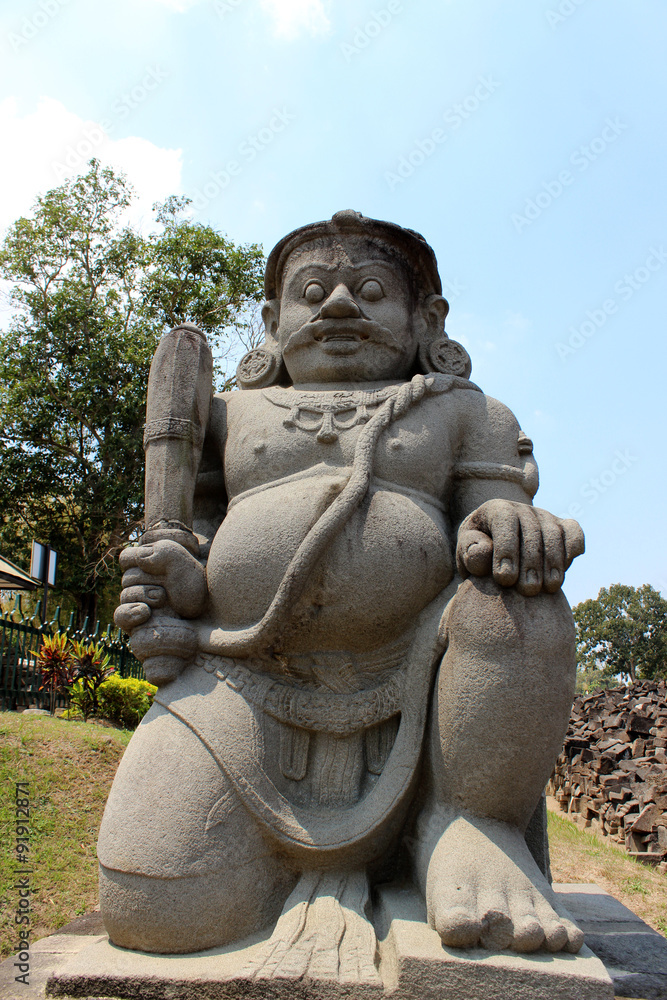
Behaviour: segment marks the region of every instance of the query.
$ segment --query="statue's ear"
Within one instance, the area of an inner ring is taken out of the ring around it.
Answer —
[[[426,327],[428,341],[438,340],[442,338],[444,334],[444,326],[446,317],[449,311],[449,303],[443,296],[436,294],[431,294],[424,299],[419,308]]]
[[[266,301],[262,308],[262,317],[265,327],[267,341],[277,341],[277,332],[279,323],[280,309],[280,299],[272,299]]]
[[[237,381],[241,389],[251,389],[264,388],[273,384],[285,382],[287,377],[277,337],[279,317],[279,299],[273,299],[265,302],[261,312],[265,327],[265,342],[245,354],[239,363],[236,373]]]
[[[435,372],[453,375],[468,379],[471,373],[472,365],[470,357],[462,345],[449,339],[444,329],[444,322],[449,310],[449,304],[441,295],[431,294],[420,304],[421,326],[419,333],[419,363],[423,374]]]

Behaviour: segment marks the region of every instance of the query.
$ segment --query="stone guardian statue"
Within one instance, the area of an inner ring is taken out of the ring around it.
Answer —
[[[526,832],[563,741],[575,684],[573,617],[561,589],[566,568],[585,549],[580,527],[532,505],[539,481],[530,441],[509,410],[470,381],[470,358],[443,330],[448,309],[433,252],[418,232],[344,211],[288,234],[271,252],[266,270],[265,343],[245,356],[238,367],[239,391],[212,395],[211,354],[199,330],[185,325],[162,338],[151,369],[146,428],[146,533],[121,555],[124,588],[116,618],[159,693],[128,747],[111,791],[99,838],[101,909],[112,942],[124,948],[163,953],[192,952],[236,942],[273,927],[253,975],[313,975],[332,962],[348,981],[376,983],[373,903],[376,886],[390,881],[413,885],[423,897],[427,920],[449,947],[577,952],[584,936],[562,910],[526,843]]]

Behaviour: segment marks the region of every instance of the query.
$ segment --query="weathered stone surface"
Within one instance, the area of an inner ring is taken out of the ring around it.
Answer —
[[[292,960],[291,967],[268,969],[261,958],[269,949],[270,940],[258,936],[226,948],[196,955],[182,955],[168,959],[116,948],[98,939],[50,979],[49,996],[105,996],[128,1000],[148,998],[155,1000],[221,1000],[234,997],[315,1000],[336,1000],[347,997],[357,1000],[418,1000],[495,1000],[502,995],[517,1000],[613,1000],[612,983],[602,963],[585,947],[576,955],[569,954],[521,956],[511,952],[492,953],[480,948],[463,950],[444,948],[437,932],[427,926],[424,903],[418,892],[413,889],[381,889],[375,918],[378,943],[375,974],[372,978],[320,961],[319,968],[303,973]]]
[[[663,1000],[667,995],[667,975],[664,970],[667,941],[649,927],[635,914],[597,886],[589,884],[554,884],[554,891],[585,932],[587,945],[604,963],[614,985],[614,992],[617,997],[640,997],[646,1000]],[[47,978],[60,970],[69,977],[71,967],[65,968],[74,955],[80,953],[92,943],[100,941],[101,920],[99,913],[80,917],[55,934],[36,942],[32,950],[29,986],[20,985],[21,1000],[43,1000]],[[14,980],[13,958],[0,964],[0,1000],[17,1000],[17,986]],[[525,970],[536,969],[531,957],[525,961],[505,952],[504,956],[490,955],[491,965],[495,967],[495,958],[503,958],[517,963]],[[478,950],[474,952],[453,952],[458,957],[469,958],[478,965],[483,953]],[[168,964],[160,963],[158,980],[154,980],[152,989],[157,989],[157,982],[171,966],[171,959]],[[98,974],[88,962],[82,972],[82,977]],[[480,1000],[476,987],[470,991],[470,1000]],[[387,948],[382,944],[384,963],[387,970]],[[378,920],[378,933],[381,943],[385,937]],[[512,995],[502,990],[493,997]],[[291,996],[299,996],[293,982]],[[405,907],[399,918],[406,919]],[[124,953],[129,959],[133,953]],[[82,978],[78,986],[85,985]]]
[[[538,820],[524,839],[567,727],[575,674],[573,621],[561,588],[564,572],[584,546],[580,526],[531,506],[539,482],[530,442],[509,410],[470,381],[471,358],[444,333],[445,303],[433,250],[414,232],[348,211],[288,235],[270,254],[266,273],[265,340],[238,367],[242,391],[212,395],[210,354],[202,334],[186,325],[163,337],[151,369],[146,426],[146,534],[121,556],[124,589],[115,620],[132,634],[133,648],[160,690],[122,760],[106,809],[98,844],[102,912],[111,941],[123,948],[170,954],[233,946],[253,934],[270,935],[257,961],[275,978],[322,978],[322,970],[337,968],[356,989],[379,990],[371,899],[378,884],[402,878],[422,897],[433,933],[449,947],[574,954],[584,940],[534,860],[545,853]]]

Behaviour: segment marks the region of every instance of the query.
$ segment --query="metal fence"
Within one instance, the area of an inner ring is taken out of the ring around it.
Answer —
[[[60,621],[61,613],[58,607],[52,621],[41,624],[41,601],[37,605],[35,611],[27,614],[22,611],[20,594],[10,612],[0,613],[0,709],[5,710],[32,707],[49,709],[50,693],[46,688],[40,692],[41,678],[36,655],[44,637],[52,635],[56,632],[64,632],[73,640],[94,640],[104,648],[117,674],[122,677],[144,678],[143,667],[130,651],[124,634],[110,625],[102,632],[99,620],[91,630],[87,618],[82,628],[76,629],[73,612],[66,627]],[[56,707],[66,707],[64,696],[56,696]]]

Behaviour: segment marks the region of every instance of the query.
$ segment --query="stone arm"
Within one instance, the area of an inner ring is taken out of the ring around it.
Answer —
[[[478,393],[469,393],[464,403],[460,445],[454,469],[455,488],[451,508],[454,525],[457,530],[456,566],[462,577],[491,575],[497,584],[508,587],[515,586],[523,596],[532,596],[544,591],[554,593],[561,587],[566,570],[574,558],[585,550],[583,534],[577,521],[561,519],[531,504],[538,487],[538,470],[532,454],[532,442],[524,435],[512,413],[502,403]]]
[[[131,635],[131,648],[142,662],[148,679],[157,684],[172,680],[196,646],[194,632],[187,622],[200,616],[205,608],[208,595],[205,567],[210,543],[227,510],[223,471],[223,461],[226,432],[226,409],[224,397],[215,396],[212,401],[194,491],[192,527],[200,545],[196,554],[175,540],[168,538],[157,538],[149,544],[128,547],[120,555],[120,565],[124,572],[121,602],[115,613],[115,622]]]

